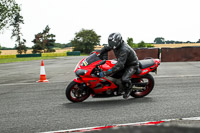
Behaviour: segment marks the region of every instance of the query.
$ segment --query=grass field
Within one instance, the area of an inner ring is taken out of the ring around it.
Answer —
[[[14,55],[18,54],[17,51],[18,50],[1,50],[2,54],[1,52],[1,55]],[[66,48],[64,49],[56,49],[56,53],[62,53],[70,51],[72,51],[72,48]],[[30,49],[28,50],[27,50],[26,54],[32,54],[32,51],[34,50]]]
[[[0,59],[0,63],[6,63],[17,62],[28,61],[36,60],[40,60],[44,59],[42,60],[49,59],[53,59],[57,57],[31,57],[29,58],[12,58],[4,59]]]
[[[185,43],[181,44],[153,44],[155,48],[161,48],[165,47],[174,48],[180,47],[191,46],[200,46],[200,43]]]

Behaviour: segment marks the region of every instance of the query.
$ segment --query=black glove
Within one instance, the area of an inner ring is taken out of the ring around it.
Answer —
[[[110,76],[108,75],[112,74],[112,69],[109,69],[109,70],[105,72],[106,71],[103,72],[104,76]]]
[[[99,71],[99,76],[100,78],[104,77],[104,73],[101,71],[100,73]]]

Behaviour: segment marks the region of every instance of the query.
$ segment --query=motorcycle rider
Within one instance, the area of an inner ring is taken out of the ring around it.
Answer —
[[[129,96],[130,95],[132,86],[131,77],[137,70],[139,66],[139,63],[138,58],[134,50],[128,45],[124,42],[120,33],[113,33],[109,35],[108,40],[108,46],[103,47],[99,53],[99,55],[101,55],[108,51],[113,50],[117,59],[118,62],[116,64],[113,68],[108,70],[109,71],[104,72],[104,76],[108,76],[115,73],[121,71],[119,70],[125,69],[125,71],[123,75],[121,80],[125,88],[124,91],[123,98],[127,99]]]

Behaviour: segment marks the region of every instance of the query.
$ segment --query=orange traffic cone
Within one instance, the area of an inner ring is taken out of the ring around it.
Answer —
[[[46,78],[45,69],[44,64],[42,59],[41,63],[40,74],[40,80],[36,81],[39,82],[48,82],[48,80]]]

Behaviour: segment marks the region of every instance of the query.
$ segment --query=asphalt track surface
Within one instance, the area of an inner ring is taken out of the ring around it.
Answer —
[[[46,75],[50,83],[36,83],[39,78],[41,61],[31,61],[14,63],[0,64],[0,132],[4,133],[21,132],[40,132],[62,130],[87,127],[138,122],[147,121],[153,121],[165,119],[195,117],[199,117],[200,113],[200,62],[178,62],[166,63],[164,62],[159,66],[157,75],[152,73],[155,79],[155,86],[153,91],[148,96],[139,99],[131,98],[125,100],[121,97],[106,98],[100,99],[90,98],[81,103],[72,103],[67,100],[65,96],[65,88],[75,77],[73,70],[76,65],[82,57],[62,57],[55,59],[44,60]]]

